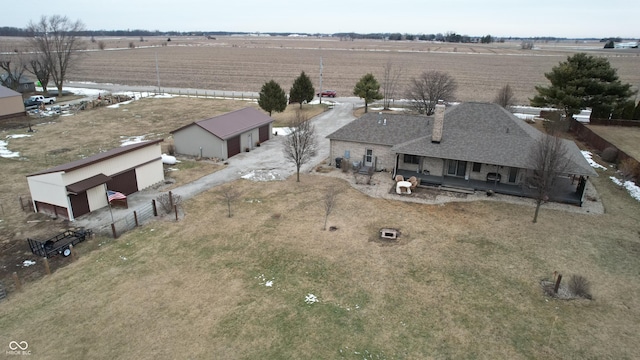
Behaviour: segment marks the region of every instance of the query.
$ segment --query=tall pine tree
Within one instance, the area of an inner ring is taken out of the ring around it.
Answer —
[[[296,102],[300,104],[301,109],[304,101],[309,102],[313,100],[315,91],[311,81],[309,77],[302,71],[299,77],[295,79],[295,80],[290,90],[289,97],[289,102],[291,103]]]
[[[285,92],[278,83],[272,80],[263,85],[259,95],[258,103],[261,108],[269,113],[270,117],[273,111],[277,112],[281,112],[285,110],[287,105],[287,101]]]
[[[593,56],[582,53],[577,53],[553,68],[551,72],[545,73],[545,77],[552,83],[549,87],[539,86],[535,87],[539,94],[530,100],[531,105],[540,107],[547,106],[553,106],[563,110],[568,118],[588,107],[592,108],[592,117],[607,117],[616,108],[627,101],[636,92],[631,90],[631,85],[622,83],[619,79],[615,69],[611,67],[607,59]]]

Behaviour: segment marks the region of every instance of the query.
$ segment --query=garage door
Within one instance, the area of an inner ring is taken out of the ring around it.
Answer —
[[[268,124],[259,128],[259,141],[262,142],[269,140],[269,126]]]
[[[69,197],[71,204],[72,211],[74,218],[79,217],[90,212],[89,204],[87,195],[86,190],[75,195],[69,195]]]
[[[227,150],[228,158],[240,153],[241,149],[240,136],[236,136],[227,140]]]
[[[63,207],[58,206],[51,204],[35,201],[35,204],[37,212],[45,214],[56,217],[60,217],[68,220],[68,216],[67,209]]]
[[[134,193],[138,191],[137,183],[137,179],[135,169],[131,169],[123,173],[110,176],[113,178],[107,184],[107,189],[115,191],[120,192],[126,195]]]

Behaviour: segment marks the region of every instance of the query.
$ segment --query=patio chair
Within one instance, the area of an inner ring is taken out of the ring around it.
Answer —
[[[403,181],[404,181],[404,177],[401,175],[396,175],[395,180],[396,182]]]

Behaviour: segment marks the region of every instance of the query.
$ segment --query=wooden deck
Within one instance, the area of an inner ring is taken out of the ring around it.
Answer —
[[[428,186],[455,191],[460,190],[461,192],[480,191],[485,192],[489,190],[493,191],[494,193],[531,198],[535,197],[534,191],[525,186],[515,185],[477,180],[466,180],[463,178],[444,176],[437,176],[420,174],[413,171],[397,170],[397,175],[402,175],[406,179],[412,176],[419,178],[421,186]],[[550,197],[551,201],[576,205],[581,206],[581,200],[580,195],[576,193],[577,187],[577,181],[572,182],[571,178],[560,178],[556,186],[556,191]]]

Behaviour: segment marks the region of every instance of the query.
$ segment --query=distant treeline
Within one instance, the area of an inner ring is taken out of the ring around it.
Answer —
[[[347,33],[335,33],[331,34],[282,32],[261,33],[257,34],[252,32],[202,31],[191,31],[187,32],[171,31],[162,32],[158,30],[153,31],[138,29],[128,30],[88,30],[76,33],[77,35],[89,37],[104,36],[115,36],[119,37],[132,36],[138,37],[143,36],[203,36],[207,37],[218,36],[243,35],[288,36],[293,35],[317,37],[329,36],[336,37],[343,39],[373,39],[397,41],[404,40],[440,41],[444,42],[465,43],[480,43],[503,42],[507,40],[528,40],[549,42],[552,41],[569,40],[568,38],[552,37],[508,37],[498,38],[490,35],[478,36],[461,35],[453,32],[430,34],[374,33],[363,34],[351,32]],[[21,37],[28,36],[26,29],[13,27],[0,27],[0,36]],[[620,37],[609,37],[605,38],[592,38],[570,39],[571,40],[599,40],[603,42],[613,39],[616,41],[621,41]]]

